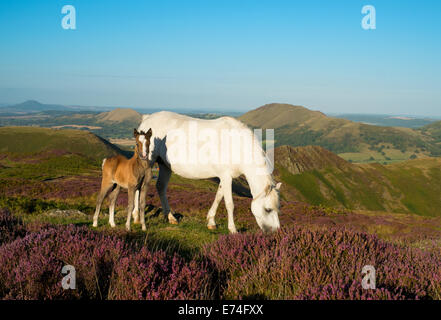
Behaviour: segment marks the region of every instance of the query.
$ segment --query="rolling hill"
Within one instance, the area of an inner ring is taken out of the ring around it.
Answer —
[[[275,129],[276,146],[288,145],[297,146],[318,145],[340,155],[345,159],[360,162],[376,161],[389,162],[395,160],[403,160],[428,156],[436,156],[441,155],[441,147],[432,136],[425,134],[421,131],[408,128],[396,127],[383,127],[354,122],[344,119],[329,117],[318,111],[312,111],[304,107],[276,103],[266,105],[246,113],[238,118],[251,127],[265,129],[270,128]]]
[[[104,112],[97,115],[94,117],[96,118],[98,123],[103,122],[131,122],[135,125],[138,126],[142,119],[142,115],[136,111],[132,109],[126,108],[117,108],[113,110],[108,112]]]
[[[441,121],[436,121],[436,122],[426,125],[419,129],[422,133],[431,137],[438,143],[436,144],[441,144]]]
[[[107,141],[94,134],[87,131],[73,130],[69,129],[63,130],[59,130],[35,127],[0,127],[0,152],[15,155],[25,155],[36,154],[44,152],[48,152],[54,150],[61,150],[69,153],[76,154],[94,159],[101,159],[107,156],[114,155],[121,152],[118,148]]]
[[[323,148],[318,146],[298,147],[283,146],[275,149],[275,178],[284,182],[286,190],[282,194],[287,199],[304,201],[311,204],[361,210],[382,211],[408,213],[430,216],[441,216],[441,158],[431,158],[411,160],[387,165],[376,164],[352,164]]]
[[[92,133],[86,131],[66,129],[61,130],[33,127],[1,127],[0,132],[0,179],[7,179],[0,182],[5,186],[10,186],[12,180],[21,185],[29,183],[29,179],[44,180],[58,178],[68,175],[88,175],[101,169],[102,158],[121,153],[120,149]],[[18,183],[15,178],[22,179]]]

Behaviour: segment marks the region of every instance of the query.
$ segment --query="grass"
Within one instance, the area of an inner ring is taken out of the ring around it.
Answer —
[[[59,177],[70,175],[85,174],[100,170],[100,161],[85,157],[81,155],[73,154],[65,154],[65,155],[47,158],[42,161],[36,161],[36,163],[25,163],[18,161],[4,160],[0,160],[0,163],[4,166],[0,172],[0,178],[10,178],[19,177],[23,179],[33,179],[37,180],[52,179]]]

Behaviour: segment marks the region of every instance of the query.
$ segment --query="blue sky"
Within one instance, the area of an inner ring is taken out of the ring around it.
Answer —
[[[301,105],[328,113],[370,113],[411,114],[441,116],[441,1],[383,1],[333,0],[291,1],[241,0],[168,1],[56,0],[41,1],[1,0],[0,6],[0,102],[10,103],[33,99],[46,103],[157,108],[246,111],[271,102],[281,102]],[[64,30],[61,26],[61,8],[67,4],[75,5],[77,30]],[[363,30],[361,8],[368,4],[376,6],[377,30]]]

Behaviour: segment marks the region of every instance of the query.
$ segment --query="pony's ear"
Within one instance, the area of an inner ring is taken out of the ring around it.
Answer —
[[[152,135],[152,129],[150,128],[145,135],[148,136],[149,139]]]
[[[139,133],[135,127],[134,130],[134,136],[135,138],[140,135],[139,134]]]
[[[276,188],[277,191],[279,191],[282,184],[280,181],[279,183],[277,183],[275,188]]]

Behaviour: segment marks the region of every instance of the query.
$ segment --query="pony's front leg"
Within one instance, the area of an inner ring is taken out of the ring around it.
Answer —
[[[132,186],[129,186],[128,189],[128,206],[127,213],[128,211],[126,225],[126,230],[129,231],[131,230],[131,216],[133,211],[136,187]]]
[[[132,213],[132,218],[133,216],[134,222],[135,224],[139,223],[139,200],[140,202],[139,194],[139,190],[136,190],[135,194],[134,203],[134,209]]]
[[[95,213],[93,217],[93,227],[97,227],[98,225],[98,219],[102,203],[108,192],[112,186],[114,184],[110,183],[107,183],[106,180],[103,179],[100,191],[98,194],[96,202],[96,208]]]
[[[231,234],[237,233],[237,232],[234,221],[234,205],[232,195],[232,178],[230,177],[226,177],[221,179],[221,183],[223,191],[224,198],[225,204],[228,214],[228,228]]]
[[[208,210],[207,219],[208,223],[207,224],[208,229],[212,229],[210,230],[216,229],[215,216],[219,205],[223,197],[222,183],[220,182],[215,198],[215,199],[209,211]]]
[[[117,184],[113,191],[109,194],[109,223],[113,229],[114,226],[115,228],[114,215],[116,202],[118,195],[120,191],[120,186],[118,185]]]
[[[157,191],[160,198],[163,212],[166,219],[168,218],[169,223],[174,224],[178,224],[178,220],[174,216],[171,211],[169,206],[166,192],[167,188],[171,175],[171,169],[166,166],[167,165],[162,164],[158,164],[159,166],[159,176],[156,185]]]

